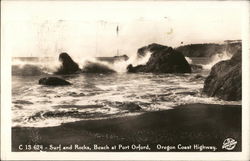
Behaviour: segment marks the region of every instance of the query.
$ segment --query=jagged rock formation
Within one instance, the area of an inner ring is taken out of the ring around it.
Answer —
[[[73,74],[80,70],[78,64],[73,61],[72,58],[66,53],[64,52],[59,55],[59,59],[62,63],[61,67],[57,70],[58,71],[54,73],[57,74]]]
[[[154,43],[147,46],[138,49],[138,58],[145,56],[147,52],[151,52],[152,53],[148,61],[145,65],[139,65],[134,67],[130,64],[127,68],[128,73],[129,72],[143,72],[150,73],[148,72],[155,73],[189,73],[191,72],[191,68],[189,64],[186,60],[184,56],[179,52],[170,47],[157,44]]]
[[[241,50],[238,50],[233,56],[230,60],[221,61],[213,66],[209,75],[206,79],[204,83],[204,85],[203,92],[209,96],[216,97],[220,98],[221,99],[229,101],[234,101],[241,100],[242,98],[242,82],[241,84],[242,78],[242,66],[241,68],[242,63],[241,56],[242,58]]]

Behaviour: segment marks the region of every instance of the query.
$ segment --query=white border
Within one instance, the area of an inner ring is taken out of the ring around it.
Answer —
[[[249,34],[250,36],[249,27],[249,10],[250,6],[248,1],[233,2],[229,1],[220,3],[233,3],[240,4],[242,8],[242,19],[243,17],[242,26],[243,54],[243,66],[242,70],[243,74],[243,81],[242,120],[243,120],[242,127],[243,132],[242,133],[242,152],[173,152],[11,152],[11,92],[11,59],[10,55],[6,55],[6,53],[11,53],[11,51],[5,51],[3,47],[4,47],[6,42],[1,41],[1,159],[6,160],[250,160],[249,143],[250,141],[249,136],[250,126],[249,122],[250,114],[249,110],[250,106],[249,95],[250,97],[250,85],[249,87],[250,76],[249,71],[250,67],[249,63],[250,59],[249,50]],[[1,19],[4,18],[3,9],[4,6],[1,1]],[[1,27],[1,33],[3,33],[4,28]],[[1,35],[1,39],[5,35]]]

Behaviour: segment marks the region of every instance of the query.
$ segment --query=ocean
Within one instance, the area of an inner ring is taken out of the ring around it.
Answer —
[[[38,82],[40,78],[53,75],[53,71],[55,71],[59,64],[57,58],[48,58],[24,57],[22,58],[13,58],[12,62],[12,127],[47,127],[58,126],[64,123],[73,122],[83,120],[93,120],[127,116],[140,114],[153,111],[170,110],[179,105],[198,103],[230,105],[241,105],[241,101],[225,101],[212,97],[208,97],[202,93],[205,78],[208,76],[213,62],[204,58],[188,58],[188,61],[204,66],[203,70],[189,74],[161,74],[139,73],[133,74],[124,72],[127,64],[123,62],[119,64],[110,65],[118,73],[110,74],[88,74],[84,73],[68,75],[57,75],[73,84],[70,86],[58,86],[54,87],[39,85]]]

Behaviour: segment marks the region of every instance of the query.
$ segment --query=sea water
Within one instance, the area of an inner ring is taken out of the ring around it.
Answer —
[[[215,104],[242,104],[239,101],[235,102],[224,101],[217,98],[208,97],[201,92],[204,85],[204,81],[210,72],[207,68],[197,73],[185,74],[173,74],[129,73],[123,72],[119,69],[117,73],[111,74],[87,74],[85,73],[59,76],[73,84],[70,86],[46,86],[38,84],[38,80],[43,77],[51,76],[58,64],[54,65],[57,60],[46,58],[46,60],[37,58],[17,58],[13,60],[12,71],[12,127],[40,127],[57,126],[63,123],[79,121],[79,120],[100,119],[104,119],[116,117],[122,117],[132,115],[138,115],[146,112],[172,109],[179,105],[196,103]],[[131,110],[134,106],[140,106],[142,110]]]

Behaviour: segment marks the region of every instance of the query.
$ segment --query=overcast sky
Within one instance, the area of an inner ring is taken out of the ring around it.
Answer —
[[[171,1],[167,2],[161,1],[152,1],[136,2],[122,1],[118,2],[110,1],[103,2],[79,1],[72,2],[68,1],[6,1],[2,3],[2,50],[12,54],[12,56],[57,56],[60,52],[64,51],[75,57],[84,56],[111,56],[116,54],[118,49],[121,54],[131,55],[136,53],[137,49],[143,46],[154,42],[174,47],[178,46],[183,42],[184,44],[197,43],[220,42],[229,39],[241,39],[242,18],[244,9],[244,2],[221,1],[201,2],[179,2]],[[115,31],[119,25],[119,34]]]

